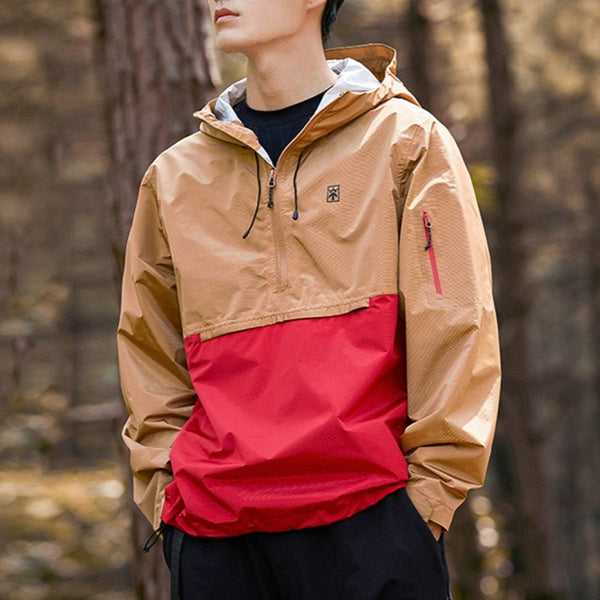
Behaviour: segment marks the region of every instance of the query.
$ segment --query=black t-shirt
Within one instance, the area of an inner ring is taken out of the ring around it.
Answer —
[[[243,124],[255,133],[260,143],[267,152],[275,166],[283,149],[294,139],[307,123],[316,110],[325,92],[316,95],[316,96],[282,109],[270,111],[255,110],[248,106],[245,98],[233,107]]]

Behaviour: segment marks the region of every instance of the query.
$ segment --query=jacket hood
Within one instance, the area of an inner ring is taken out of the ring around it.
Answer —
[[[319,114],[319,118],[312,125],[309,136],[305,137],[304,144],[306,145],[342,126],[382,103],[392,98],[402,98],[418,106],[417,100],[396,76],[396,50],[380,43],[355,46],[331,49],[326,52],[328,64],[337,77],[337,81],[325,94],[312,120]],[[232,107],[246,96],[246,78],[231,85],[215,99],[211,101],[201,110],[194,114],[201,122],[200,130],[207,134],[231,142],[246,145],[260,153],[261,148],[254,134],[243,126]]]

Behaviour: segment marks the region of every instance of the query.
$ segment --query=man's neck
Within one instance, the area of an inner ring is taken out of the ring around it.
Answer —
[[[304,45],[297,43],[294,48],[272,49],[268,52],[257,53],[248,57],[247,82],[247,104],[255,110],[276,110],[299,103],[324,91],[335,83],[336,77],[328,66],[321,46],[312,44]]]

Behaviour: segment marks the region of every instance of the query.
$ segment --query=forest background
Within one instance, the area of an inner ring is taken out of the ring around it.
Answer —
[[[3,426],[0,435],[0,598],[7,600],[149,600],[165,598],[158,557],[141,559],[131,537],[148,535],[130,505],[119,434],[123,419],[114,346],[122,245],[141,170],[169,141],[196,129],[190,111],[241,73],[241,61],[213,53],[199,0],[155,2],[151,0],[4,0],[0,6],[0,403]],[[462,149],[474,179],[491,244],[503,350],[504,384],[498,432],[487,483],[460,510],[447,542],[456,600],[594,600],[600,597],[600,166],[600,5],[599,0],[347,0],[329,46],[383,41],[398,50],[398,74],[426,107],[448,125]],[[160,111],[160,101],[140,106],[139,95],[126,93],[144,80],[144,65],[153,64],[154,79],[175,85],[187,75],[172,44],[178,23],[184,40],[201,39],[193,69],[194,90],[171,95],[181,118]],[[122,59],[130,51],[136,57],[141,73],[126,73]],[[174,20],[185,7],[192,7],[196,20]],[[161,29],[156,19],[162,9],[171,11],[164,21],[174,30]],[[150,19],[161,35],[143,37]],[[138,146],[128,147],[127,131]],[[126,75],[134,84],[121,85]]]

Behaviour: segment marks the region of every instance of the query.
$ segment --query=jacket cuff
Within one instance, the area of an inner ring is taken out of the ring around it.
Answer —
[[[425,522],[431,521],[438,524],[446,531],[449,529],[456,509],[460,503],[453,507],[448,506],[439,498],[439,489],[436,495],[430,488],[439,488],[440,484],[435,481],[422,480],[413,482],[409,480],[406,490],[411,501]]]

